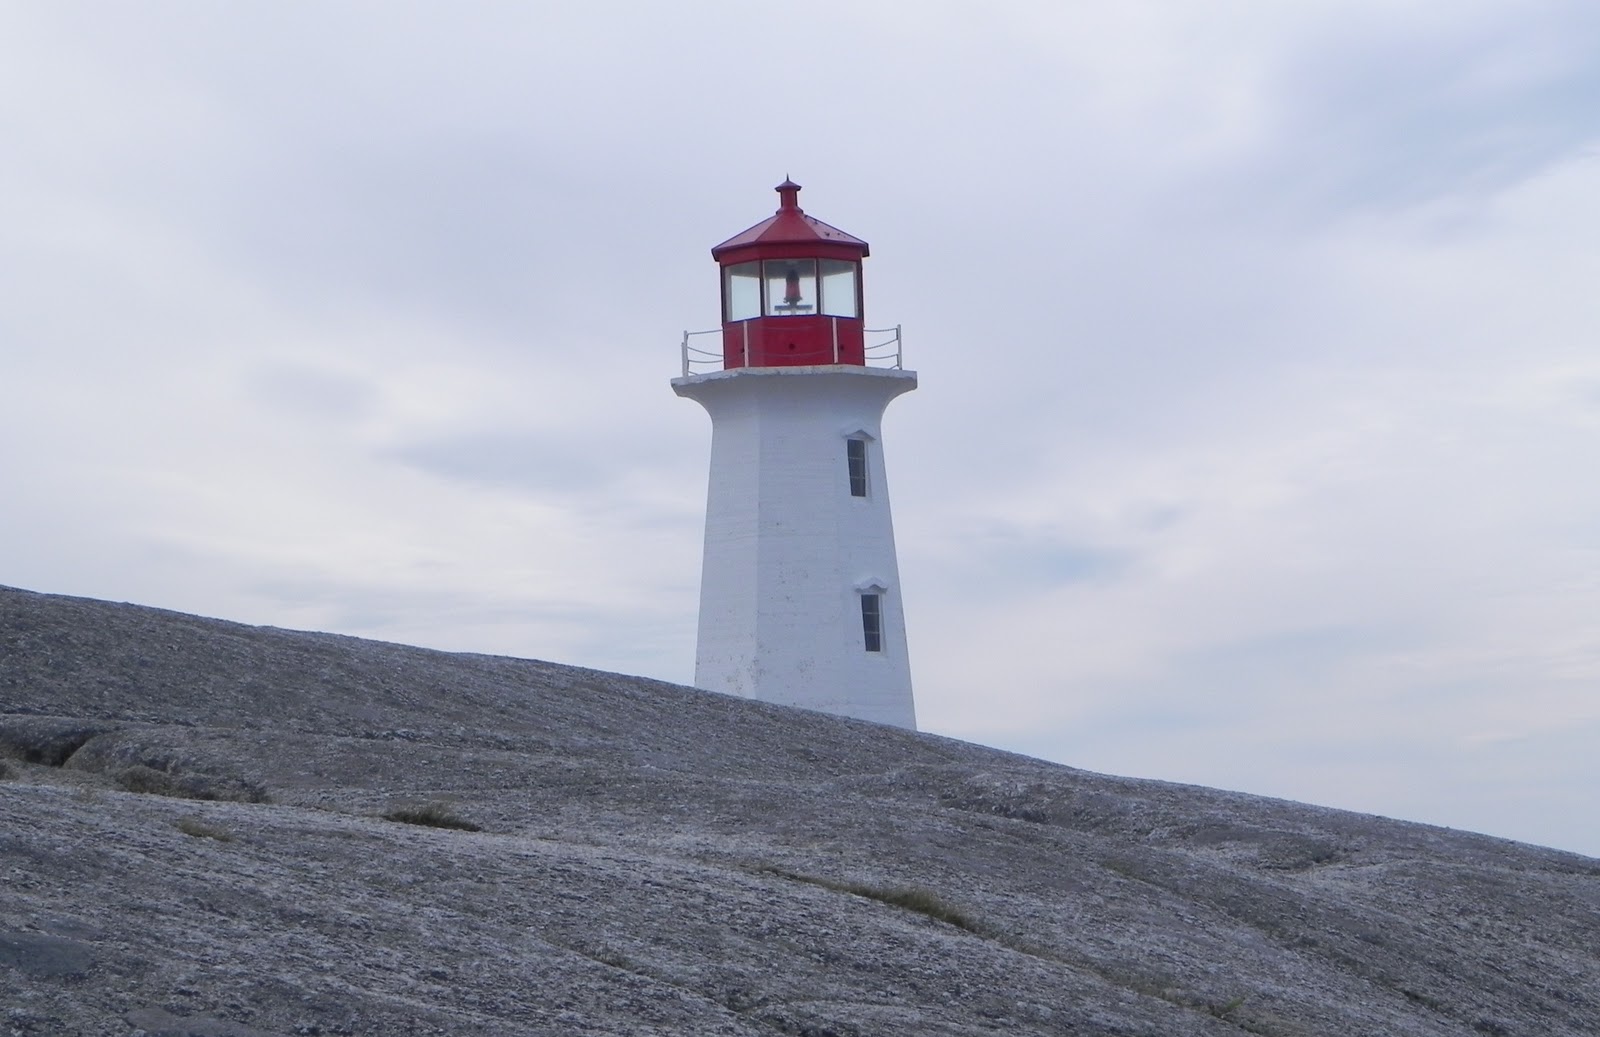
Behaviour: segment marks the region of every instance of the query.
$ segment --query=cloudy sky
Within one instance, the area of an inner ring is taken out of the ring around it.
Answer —
[[[922,388],[892,405],[884,427],[922,728],[1102,771],[1213,785],[1467,828],[1600,855],[1600,8],[1588,0],[1155,0],[956,3],[345,3],[4,0],[0,29],[0,584],[446,648],[538,657],[690,682],[710,423],[670,389],[682,330],[716,326],[717,278],[708,247],[772,213],[775,183],[793,175],[807,211],[871,242],[866,281],[869,325],[901,324]]]

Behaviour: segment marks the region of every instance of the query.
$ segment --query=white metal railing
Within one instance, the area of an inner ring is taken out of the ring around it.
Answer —
[[[864,329],[864,335],[887,335],[892,336],[875,343],[866,343],[864,353],[865,362],[867,366],[901,369],[903,365],[903,353],[902,326],[898,324],[891,328],[877,329]]]
[[[874,342],[866,342],[864,349],[865,366],[896,369],[903,368],[903,348],[902,325],[897,325],[891,328],[864,329],[865,336],[884,335],[889,336]],[[720,369],[725,364],[722,349],[708,350],[691,345],[691,337],[722,334],[722,327],[699,331],[684,330],[681,345],[681,367],[683,376]],[[745,322],[744,362],[748,365],[748,322]]]
[[[690,345],[691,336],[713,335],[721,335],[723,329],[719,328],[700,331],[684,331],[682,342],[682,374],[686,377],[693,373],[699,373],[720,368],[725,360],[721,348],[714,352],[698,348]]]

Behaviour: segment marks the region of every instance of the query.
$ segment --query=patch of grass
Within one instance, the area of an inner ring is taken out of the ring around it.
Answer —
[[[382,815],[383,819],[404,823],[439,828],[473,832],[482,831],[480,826],[457,815],[447,805],[435,801],[421,804],[395,807]]]
[[[979,932],[979,927],[971,918],[933,892],[921,887],[878,887],[853,884],[847,891],[903,909],[913,911],[968,931]]]
[[[1207,1005],[1207,1012],[1220,1019],[1228,1019],[1246,1002],[1246,997],[1242,995],[1230,999],[1227,1003],[1218,1005]]]
[[[1149,882],[1146,873],[1134,862],[1123,858],[1108,857],[1099,862],[1105,869],[1126,879],[1142,882]]]
[[[222,842],[232,842],[234,838],[233,834],[227,830],[207,823],[197,818],[181,818],[174,823],[174,827],[184,834],[199,838],[207,838]]]
[[[867,884],[833,880],[792,872],[774,867],[765,867],[760,870],[792,880],[875,900],[888,905],[915,912],[976,934],[985,935],[984,930],[977,922],[930,890],[922,887],[883,887]]]

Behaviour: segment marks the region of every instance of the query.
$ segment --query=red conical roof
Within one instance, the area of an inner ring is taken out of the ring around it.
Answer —
[[[775,189],[780,195],[781,202],[776,214],[712,248],[712,257],[723,264],[751,259],[815,256],[857,259],[869,255],[867,243],[830,225],[805,214],[796,201],[801,186],[787,179]]]

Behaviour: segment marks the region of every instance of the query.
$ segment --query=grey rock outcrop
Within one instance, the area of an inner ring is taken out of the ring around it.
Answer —
[[[1201,788],[1097,775],[945,739],[552,663],[468,655],[234,624],[134,606],[0,590],[0,1034],[290,1035],[299,1034],[700,1034],[859,1037],[975,1034],[1592,1035],[1600,1031],[1600,861],[1487,837]],[[383,816],[417,806],[480,831],[397,823]]]

